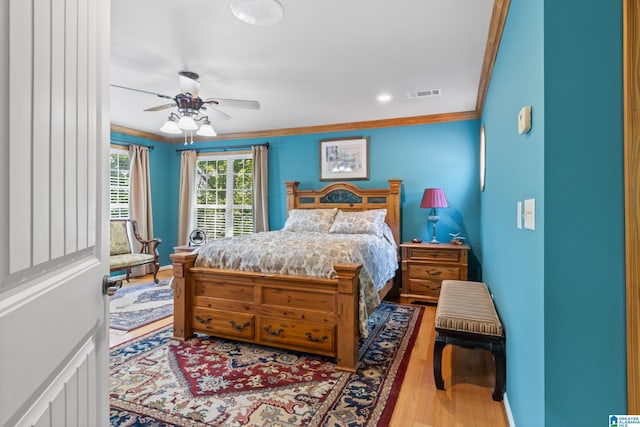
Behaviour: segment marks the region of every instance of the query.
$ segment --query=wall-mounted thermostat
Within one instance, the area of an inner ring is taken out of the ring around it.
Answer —
[[[531,106],[524,106],[520,111],[518,117],[518,131],[521,135],[529,132],[531,128]]]

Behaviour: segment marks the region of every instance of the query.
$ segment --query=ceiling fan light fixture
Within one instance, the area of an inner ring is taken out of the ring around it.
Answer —
[[[179,134],[182,132],[177,123],[171,118],[169,118],[160,129],[162,132],[172,134]]]
[[[237,18],[246,23],[252,25],[272,25],[278,22],[282,19],[284,13],[283,8],[277,0],[233,0],[230,5],[231,11]]]
[[[198,130],[196,133],[197,135],[202,136],[213,137],[218,136],[216,132],[210,124],[203,124]]]
[[[178,127],[183,130],[194,130],[198,129],[198,127],[193,118],[190,116],[186,115],[181,117],[177,124]]]

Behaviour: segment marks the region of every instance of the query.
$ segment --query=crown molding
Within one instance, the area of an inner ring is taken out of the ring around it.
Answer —
[[[481,117],[486,97],[499,47],[505,24],[510,4],[510,0],[494,0],[493,9],[489,28],[489,32],[482,67],[480,80],[476,102],[476,113],[477,117]]]
[[[155,141],[172,143],[173,140],[164,136],[148,132],[142,131],[127,127],[115,124],[111,124],[110,128],[111,132],[116,132],[136,137],[148,139]]]
[[[407,117],[401,118],[385,119],[323,125],[245,132],[222,134],[212,138],[194,137],[194,142],[265,138],[280,136],[293,136],[297,135],[334,132],[379,128],[406,126],[460,121],[477,119],[478,116],[475,111]],[[169,138],[116,125],[112,125],[110,130],[162,142],[180,144],[184,143],[184,137]]]

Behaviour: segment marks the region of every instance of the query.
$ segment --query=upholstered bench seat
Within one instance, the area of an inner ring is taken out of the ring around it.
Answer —
[[[121,269],[125,269],[129,267],[133,267],[150,263],[154,263],[155,259],[154,255],[146,254],[141,254],[134,253],[128,254],[114,255],[110,257],[110,268],[114,270]]]
[[[481,334],[499,336],[503,336],[503,328],[497,313],[490,294],[485,284],[481,282],[475,282],[448,280],[447,286],[441,288],[441,297],[438,303],[436,314],[436,328]]]
[[[496,379],[493,394],[493,399],[499,401],[503,399],[506,380],[505,332],[486,284],[479,282],[452,280],[443,280],[436,312],[435,326],[437,333],[434,348],[434,376],[437,389],[444,390],[444,383],[441,370],[442,356],[443,349],[448,343],[468,348],[484,348],[490,350],[493,354],[496,366]]]

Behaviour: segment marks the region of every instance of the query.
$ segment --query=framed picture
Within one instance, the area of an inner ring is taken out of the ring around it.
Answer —
[[[480,159],[479,157],[480,183],[480,190],[483,191],[485,190],[486,166],[486,138],[485,127],[483,123],[480,130],[480,144],[479,151]]]
[[[369,137],[352,137],[350,138],[344,138],[320,140],[320,181],[343,180],[364,180],[369,179]]]

